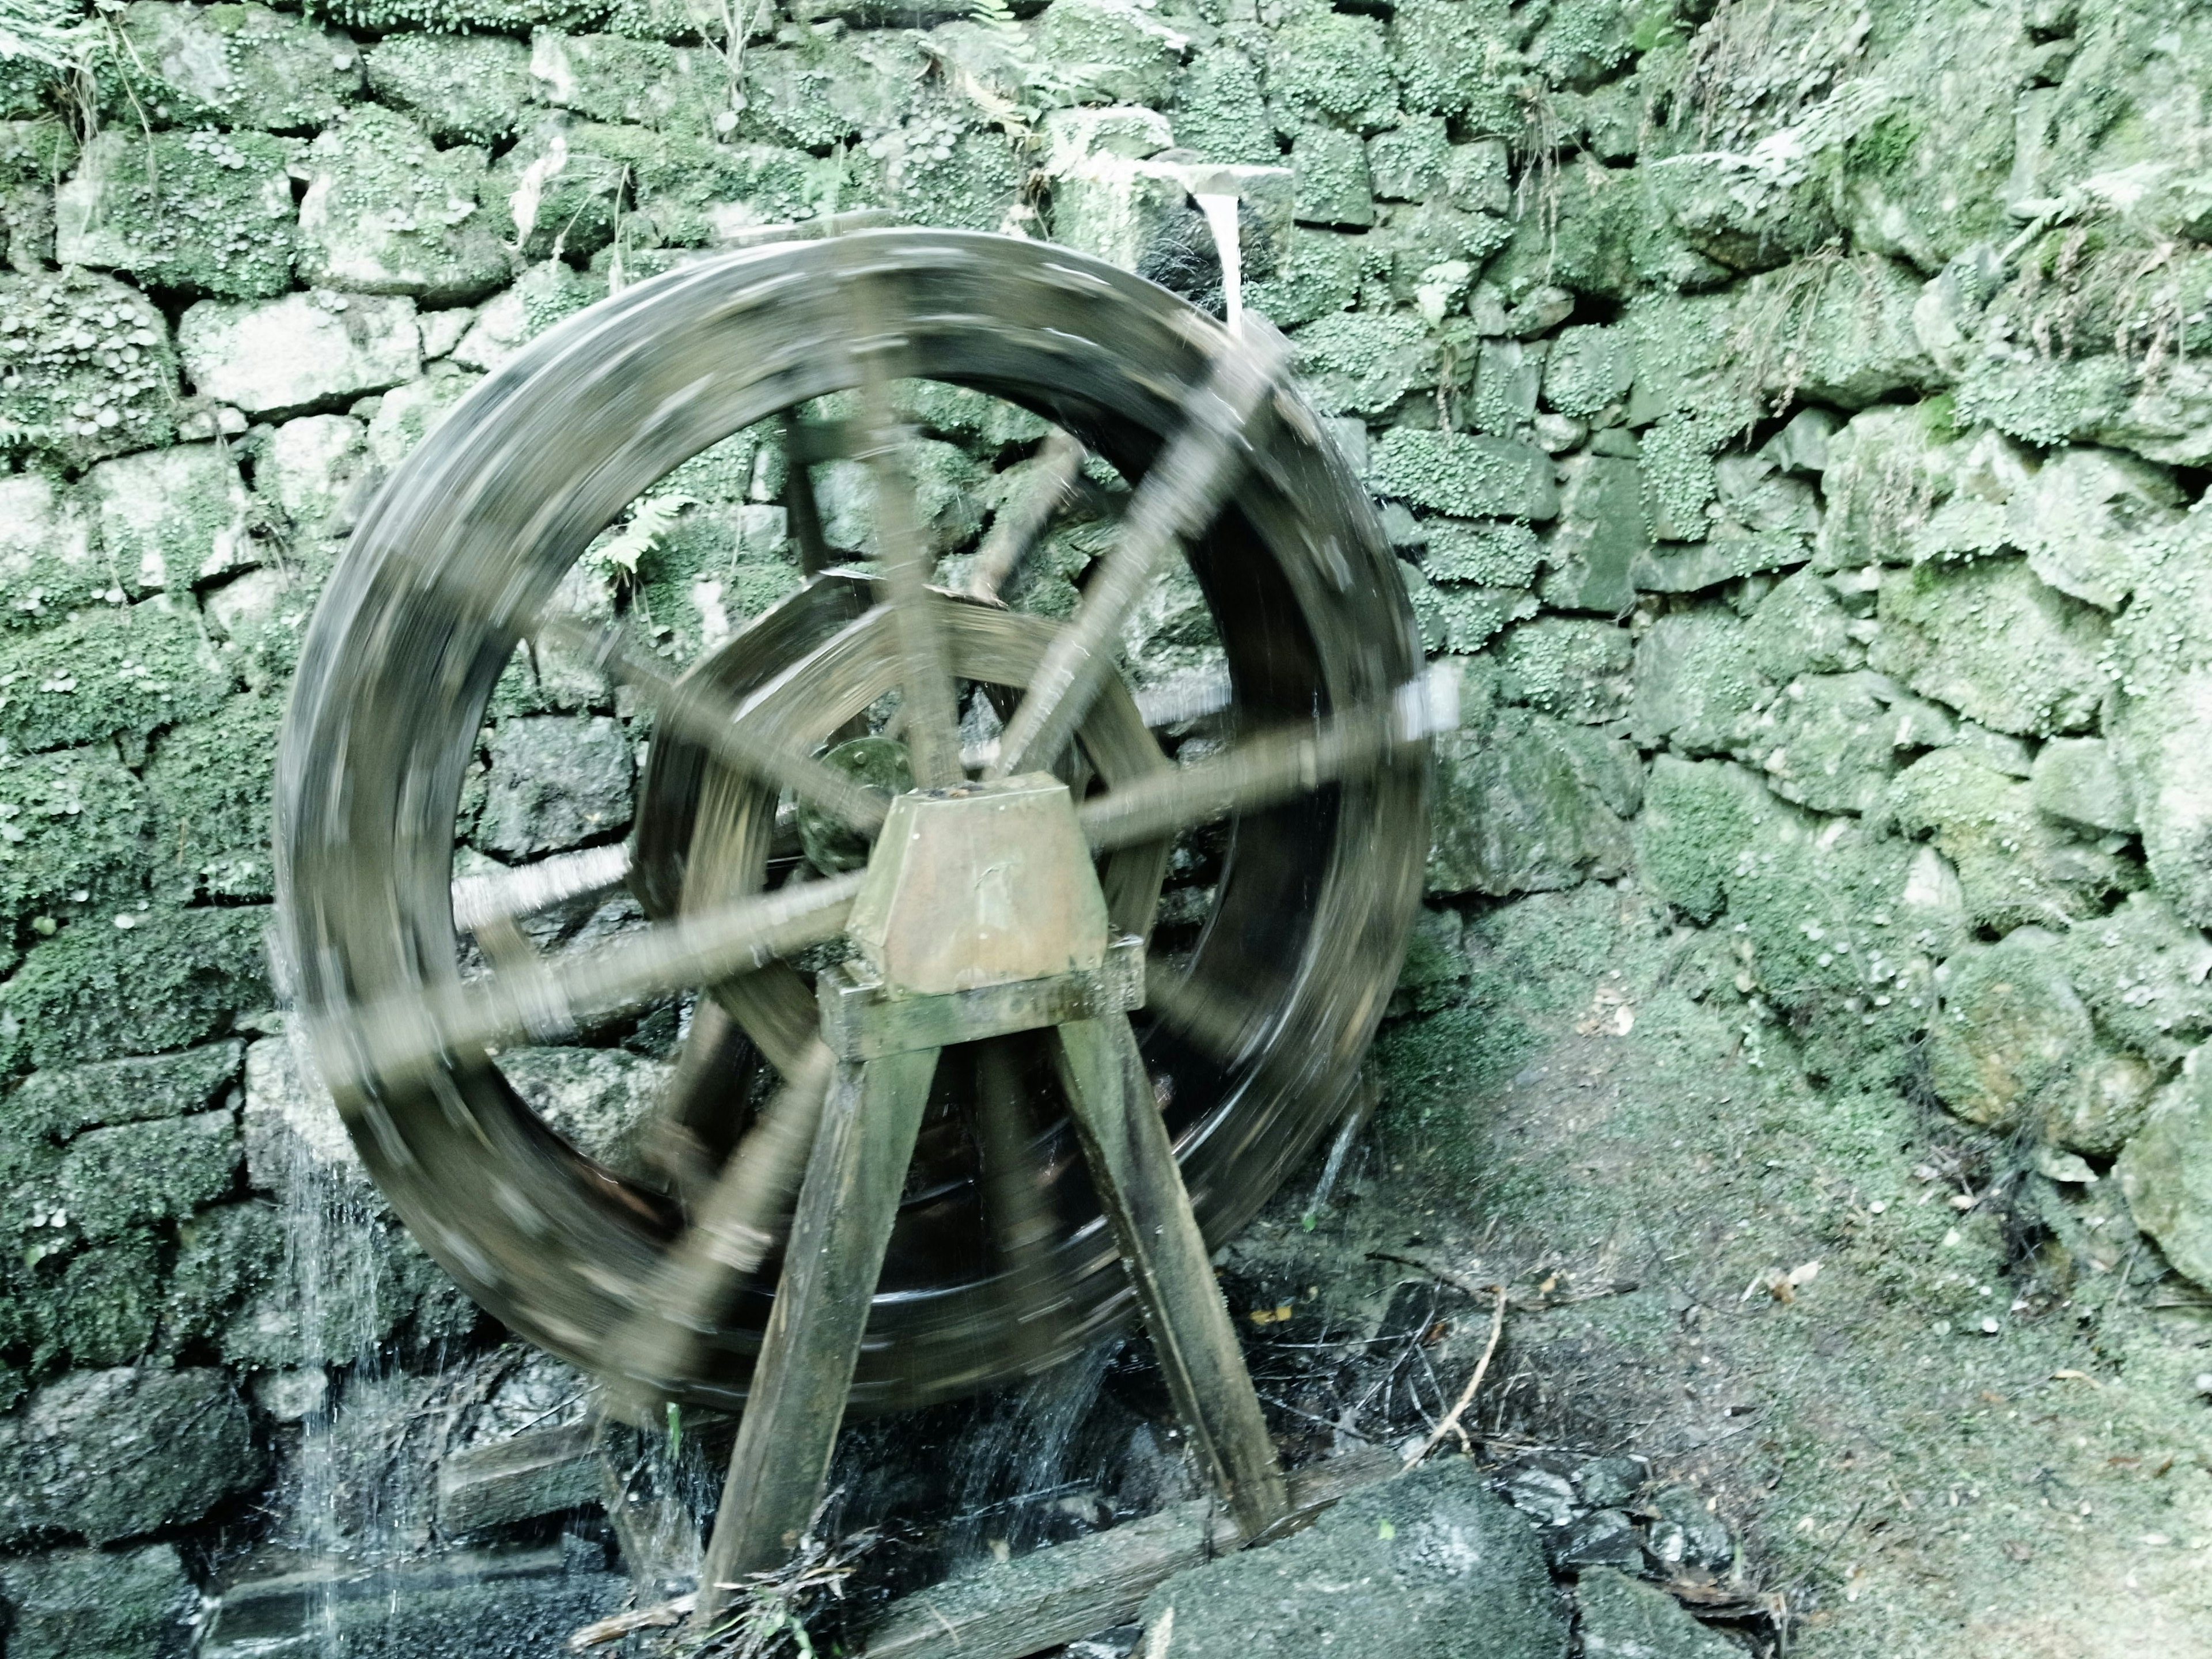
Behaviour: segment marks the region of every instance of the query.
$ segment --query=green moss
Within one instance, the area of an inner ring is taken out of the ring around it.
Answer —
[[[1847,141],[1842,148],[1842,162],[1847,172],[1878,177],[1897,174],[1911,164],[1921,135],[1920,125],[1907,111],[1890,110]]]
[[[527,106],[532,88],[527,49],[519,41],[489,34],[444,36],[400,33],[369,47],[365,61],[370,89],[379,99],[414,114],[438,142],[492,144],[510,136]]]
[[[1427,541],[1421,562],[1431,575],[1440,581],[1464,582],[1494,587],[1525,588],[1534,580],[1542,560],[1542,549],[1533,530],[1523,523],[1468,521],[1447,518],[1431,518],[1422,521]]]
[[[29,451],[78,468],[102,458],[167,442],[173,434],[177,395],[177,363],[165,319],[149,300],[131,289],[84,271],[70,270],[56,276],[0,273],[0,453]]]
[[[38,918],[75,915],[82,906],[103,910],[137,897],[143,890],[149,855],[146,791],[107,747],[0,757],[0,918],[17,937]]]
[[[1300,224],[1362,228],[1375,222],[1375,206],[1366,149],[1356,134],[1322,125],[1308,125],[1298,129],[1291,155],[1294,189],[1293,216]]]
[[[120,50],[105,55],[97,66],[101,106],[111,128],[140,131],[150,117],[156,124],[295,131],[312,131],[341,118],[346,106],[360,92],[362,78],[360,51],[348,37],[282,10],[249,3],[198,5],[139,3],[119,7]]]
[[[521,34],[540,27],[574,30],[588,27],[607,16],[608,6],[600,0],[318,0],[309,9],[310,16],[325,16],[340,25],[380,33],[415,28],[434,33],[489,32]]]
[[[2041,447],[2093,436],[2099,427],[2121,414],[2133,389],[2133,375],[2124,360],[2108,356],[2083,358],[2034,356],[2003,359],[1978,356],[1970,364],[1954,393],[1954,422],[1964,427],[1985,424]]]
[[[1037,20],[1030,37],[1035,60],[1052,66],[1083,66],[1089,100],[1161,108],[1167,100],[1187,39],[1147,10],[1120,0],[1054,0]]]
[[[200,633],[191,617],[156,599],[135,606],[94,609],[77,613],[58,626],[0,641],[0,739],[17,752],[81,745],[118,737],[135,738],[213,710],[228,692],[228,683],[215,668]]]
[[[1522,702],[1577,723],[1601,724],[1618,717],[1625,709],[1634,643],[1626,630],[1607,621],[1547,617],[1512,630],[1499,648],[1499,696],[1509,702]]]
[[[274,696],[247,695],[230,698],[211,714],[165,732],[155,744],[144,773],[151,808],[155,883],[165,894],[182,902],[208,896],[228,900],[267,898],[273,890],[272,860],[269,846],[273,770],[283,705]]]
[[[79,1251],[54,1273],[50,1285],[32,1291],[31,1313],[36,1335],[32,1358],[33,1369],[42,1369],[64,1355],[79,1367],[104,1367],[128,1364],[143,1355],[154,1340],[162,1290],[155,1240],[144,1228],[131,1228],[118,1242]]]
[[[929,146],[908,142],[896,152],[886,171],[884,198],[910,222],[936,227],[990,231],[999,230],[1019,195],[1027,170],[1013,143],[996,130],[972,127]],[[834,211],[839,202],[827,198],[792,216],[806,216],[813,211]],[[870,195],[864,185],[847,205]]]
[[[1722,437],[1711,423],[1691,416],[1664,418],[1644,433],[1639,453],[1646,527],[1656,541],[1704,542],[1710,530],[1705,507],[1717,498],[1719,488],[1712,456]]]
[[[165,1055],[131,1058],[34,1073],[0,1101],[0,1122],[9,1133],[61,1141],[88,1127],[180,1116],[211,1108],[238,1079],[243,1051],[236,1042],[222,1042]]]
[[[1418,318],[1358,313],[1326,317],[1302,327],[1293,337],[1294,363],[1310,402],[1322,413],[1383,414],[1412,392],[1434,386],[1437,362],[1437,342]]]
[[[1268,42],[1267,86],[1271,100],[1291,115],[1315,118],[1358,131],[1371,131],[1394,125],[1397,112],[1395,73],[1386,49],[1382,25],[1371,17],[1323,11],[1305,13],[1276,31]]]
[[[480,204],[486,180],[484,152],[470,146],[438,150],[424,131],[408,118],[377,105],[366,105],[313,141],[304,163],[309,183],[300,206],[299,273],[307,283],[358,292],[412,295],[433,304],[469,303],[482,298],[511,277],[511,255],[501,236],[496,204],[489,212]]]
[[[1173,127],[1178,147],[1190,149],[1206,160],[1229,164],[1275,165],[1281,160],[1261,90],[1258,74],[1249,58],[1231,46],[1218,46],[1196,53],[1177,88]]]
[[[1404,0],[1394,9],[1389,43],[1407,108],[1460,119],[1472,136],[1518,137],[1521,128],[1520,112],[1506,77],[1493,67],[1516,33],[1516,21],[1504,0]]]
[[[1300,226],[1292,228],[1287,266],[1280,276],[1248,286],[1244,293],[1247,306],[1286,329],[1352,307],[1358,297],[1364,237]]]
[[[27,952],[21,966],[0,989],[0,1050],[10,1068],[46,1067],[185,1047],[222,1032],[236,1012],[269,1006],[264,939],[269,913],[258,908],[133,912],[134,925],[125,930],[91,917],[74,923]]]
[[[1884,574],[1880,600],[1881,631],[1869,651],[1870,665],[1957,708],[1968,718],[1999,731],[2039,737],[2087,729],[2093,724],[2106,695],[2106,621],[2103,614],[2042,584],[2022,559],[1980,559],[1963,565],[1931,562]]]
[[[179,1245],[161,1313],[162,1345],[169,1351],[220,1339],[250,1299],[275,1279],[284,1257],[286,1241],[283,1218],[273,1206],[252,1200],[206,1209],[183,1223],[179,1231]]]
[[[1558,499],[1550,458],[1531,446],[1501,438],[1401,428],[1391,428],[1376,447],[1370,460],[1370,484],[1378,493],[1459,517],[1493,517],[1542,520],[1557,513]]]
[[[70,1224],[91,1240],[115,1238],[141,1226],[182,1218],[229,1189],[242,1153],[234,1113],[220,1109],[177,1118],[88,1130],[69,1142],[58,1173],[57,1188]]]

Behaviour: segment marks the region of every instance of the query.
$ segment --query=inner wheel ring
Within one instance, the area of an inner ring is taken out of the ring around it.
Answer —
[[[549,333],[478,390],[398,473],[364,520],[311,630],[280,756],[278,839],[286,944],[310,1026],[338,1029],[390,998],[433,998],[457,982],[451,902],[454,810],[490,690],[520,634],[592,538],[634,497],[690,454],[772,414],[857,385],[863,353],[900,377],[949,380],[1005,397],[1060,423],[1135,479],[1206,377],[1219,330],[1165,291],[1060,248],[947,232],[887,232],[739,254],[648,283]],[[1388,765],[1233,824],[1233,852],[1191,971],[1261,988],[1253,1042],[1232,1061],[1205,1053],[1162,1024],[1143,1034],[1202,1227],[1214,1243],[1243,1224],[1338,1113],[1393,982],[1427,846],[1420,769]],[[424,1244],[477,1298],[523,1334],[589,1368],[619,1369],[608,1350],[682,1221],[667,1198],[586,1159],[533,1117],[489,1060],[456,1053],[421,1074],[341,1077],[337,1102],[371,1171]],[[1233,508],[1188,551],[1221,628],[1241,712],[1264,722],[1386,701],[1419,665],[1402,591],[1365,499],[1292,398],[1263,426]],[[1055,1260],[1050,1340],[1015,1345],[950,1286],[886,1270],[854,1386],[861,1409],[960,1395],[1078,1350],[1130,1311],[1112,1246],[1095,1225]],[[741,1401],[769,1295],[756,1286],[671,1389],[682,1399],[727,1407]],[[853,316],[866,313],[878,332],[854,339]]]

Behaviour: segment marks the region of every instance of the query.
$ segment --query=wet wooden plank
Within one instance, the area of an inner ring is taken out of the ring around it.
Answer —
[[[1022,1659],[1132,1620],[1153,1589],[1176,1573],[1237,1548],[1242,1535],[1234,1520],[1212,1500],[1196,1500],[1075,1542],[1038,1550],[1007,1564],[987,1565],[905,1598],[891,1607],[867,1638],[864,1659]],[[1296,1529],[1344,1496],[1399,1472],[1398,1458],[1380,1449],[1326,1462],[1290,1477],[1289,1517],[1271,1536]]]

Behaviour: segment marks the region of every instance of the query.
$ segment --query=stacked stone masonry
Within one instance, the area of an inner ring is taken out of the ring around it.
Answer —
[[[1054,238],[1219,302],[1220,275],[1182,193],[1190,163],[1248,168],[1245,301],[1289,330],[1309,393],[1376,494],[1425,647],[1461,675],[1464,723],[1443,740],[1420,975],[1383,1047],[1389,1103],[1407,1109],[1437,1075],[1416,1059],[1463,1020],[1461,917],[1526,894],[1622,881],[1672,907],[1713,988],[1838,1092],[1929,1088],[1960,1118],[2027,1139],[2069,1176],[2112,1176],[2176,1270],[2212,1285],[2212,134],[2196,93],[2212,73],[2212,17],[2179,0],[1702,6],[1687,0],[1413,0],[1339,11],[1318,0],[1052,0],[1042,8],[760,7],[748,31],[673,0],[341,0],[307,9],[131,0],[82,35],[78,70],[0,57],[0,1596],[14,1611],[10,1653],[183,1651],[204,1558],[179,1548],[257,1489],[326,1352],[280,1304],[287,1170],[344,1167],[343,1141],[292,1062],[267,969],[269,767],[300,634],[363,501],[428,429],[534,335],[605,294],[773,225],[873,206],[911,222]],[[620,836],[641,736],[605,684],[548,654],[502,681],[471,790],[469,858],[511,860]],[[667,482],[634,571],[588,562],[571,598],[603,609],[626,580],[673,653],[714,644],[793,585],[776,441],[744,434]],[[969,548],[1015,483],[1042,426],[941,393],[914,398],[920,512],[942,553]],[[477,1333],[477,1316],[361,1193],[377,1230],[349,1341],[422,1355]],[[535,1094],[586,1144],[664,1061],[648,1041],[544,1063]],[[1164,586],[1125,642],[1141,677],[1188,669],[1206,634],[1188,585]],[[1101,536],[1083,524],[1054,537],[1021,600],[1064,613]],[[866,541],[865,490],[826,468],[819,483],[831,544]],[[165,1455],[94,1480],[99,1449],[153,1433]],[[1788,58],[1735,49],[1754,21]]]

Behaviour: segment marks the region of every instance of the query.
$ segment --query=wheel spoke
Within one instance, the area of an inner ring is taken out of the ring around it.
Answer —
[[[501,920],[511,921],[546,911],[574,900],[605,893],[623,884],[630,867],[630,849],[620,843],[559,854],[515,868],[485,872],[457,879],[451,884],[454,926],[462,933],[474,933]]]
[[[864,836],[879,830],[888,807],[888,799],[805,753],[766,742],[734,717],[738,704],[704,677],[674,678],[627,649],[617,629],[590,629],[562,617],[541,620],[538,634],[558,639],[586,653],[595,667],[638,690],[667,726],[708,749],[715,758],[744,775],[791,793]]]
[[[1272,327],[1255,322],[1234,337],[1225,337],[1206,383],[1190,401],[1188,421],[1147,472],[1124,517],[1121,533],[1086,589],[1072,625],[1054,639],[1006,732],[988,775],[1000,777],[1045,765],[1071,738],[1113,665],[1119,633],[1164,559],[1186,538],[1203,530],[1217,515],[1239,473],[1247,429],[1275,387],[1289,358],[1288,343]]]
[[[898,453],[900,431],[893,423],[889,386],[878,358],[864,356],[863,401],[866,429],[861,444],[873,483],[878,593],[892,614],[900,659],[903,732],[915,781],[922,788],[945,787],[965,781],[959,757],[957,703],[937,598],[929,591],[930,558],[916,526],[912,486]]]
[[[786,454],[785,500],[787,536],[799,548],[802,570],[810,576],[834,563],[836,556],[827,544],[811,472],[811,461],[797,416],[787,411],[781,423]]]
[[[543,1038],[568,1035],[580,1019],[690,988],[713,985],[840,933],[864,872],[733,902],[619,938],[589,953],[539,959],[535,963],[465,982],[441,984],[370,1002],[345,1022],[328,1021],[318,1031],[321,1067],[332,1085],[364,1086],[433,1068],[444,1058],[523,1035]]]
[[[1030,1155],[1033,1134],[1015,1047],[1004,1038],[981,1044],[976,1054],[977,1121],[981,1153],[983,1196],[994,1244],[1018,1296],[1022,1288],[1038,1282],[1046,1270],[1045,1249],[1052,1236],[1053,1220],[1041,1193],[1037,1170]]]
[[[975,557],[966,584],[966,591],[980,599],[994,599],[1019,568],[1060,507],[1069,499],[1088,453],[1081,443],[1066,433],[1055,428],[1041,452],[1037,468],[1015,499],[1004,504]]]
[[[1262,809],[1380,765],[1394,750],[1417,743],[1457,723],[1456,684],[1447,669],[1408,683],[1389,703],[1371,704],[1304,726],[1261,733],[1219,755],[1149,775],[1084,803],[1079,813],[1092,848],[1103,851],[1166,837],[1189,827],[1246,811]]]
[[[713,1330],[729,1297],[755,1273],[780,1243],[790,1202],[805,1168],[835,1069],[834,1055],[817,1039],[726,1161],[721,1173],[696,1210],[691,1227],[666,1255],[644,1291],[642,1309],[611,1350],[629,1376],[652,1389],[692,1374],[698,1340]]]

